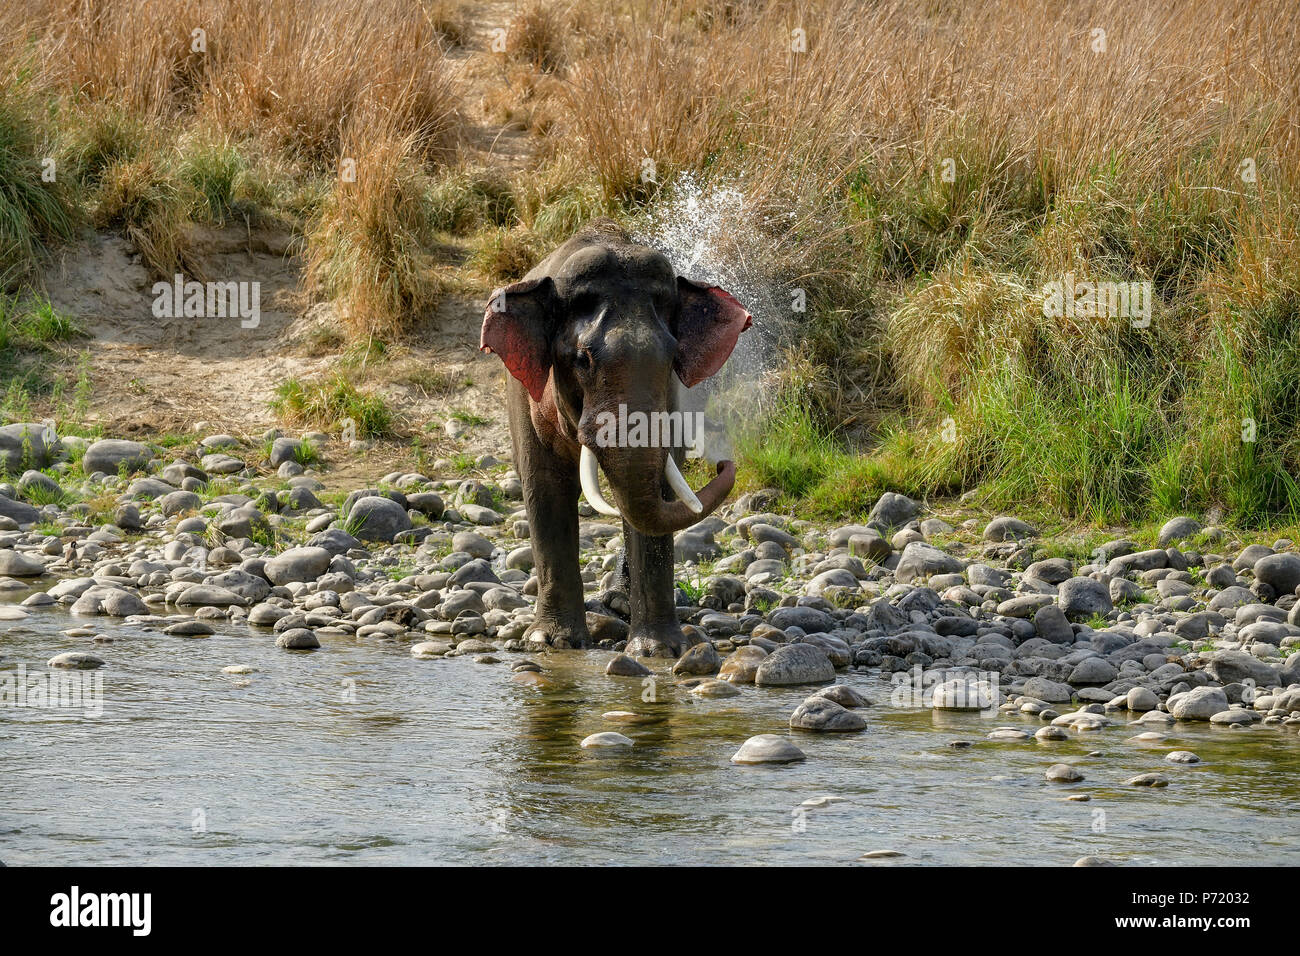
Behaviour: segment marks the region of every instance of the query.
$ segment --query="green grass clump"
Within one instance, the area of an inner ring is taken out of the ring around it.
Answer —
[[[382,437],[393,434],[396,418],[381,396],[360,391],[345,378],[338,374],[325,380],[305,382],[291,378],[278,386],[271,407],[286,423],[339,431],[351,420],[357,438]]]
[[[737,444],[738,457],[746,467],[747,479],[757,486],[777,488],[793,498],[805,497],[826,477],[843,454],[842,450],[813,420],[806,408],[792,398],[782,401],[765,427],[744,435]]]
[[[516,219],[516,205],[510,182],[499,173],[480,167],[462,167],[447,171],[432,182],[428,190],[427,199],[431,224],[437,229],[459,235],[466,235],[484,226],[510,226]]]
[[[31,93],[18,81],[0,84],[0,292],[9,289],[21,280],[29,278],[46,248],[73,235],[78,217],[66,180],[58,177],[57,159],[44,147],[44,134]],[[50,167],[46,160],[53,161],[54,182],[46,181],[42,176]]]
[[[60,169],[74,181],[84,187],[93,189],[100,182],[105,171],[116,164],[130,161],[139,156],[149,141],[151,133],[145,120],[114,103],[97,102],[86,104],[56,104],[55,118],[60,131],[58,160]]]
[[[222,225],[231,213],[245,165],[244,159],[236,149],[227,142],[199,140],[189,144],[182,154],[178,171],[179,177],[192,191],[192,207],[190,215],[193,220]]]
[[[451,418],[470,426],[482,426],[490,424],[490,419],[463,409],[455,409],[450,414]]]
[[[0,387],[4,395],[0,410],[7,421],[31,420],[34,398],[52,392],[57,413],[65,414],[82,404],[88,394],[89,382],[79,380],[74,389],[74,401],[71,406],[65,401],[66,385],[54,368],[58,347],[82,335],[82,331],[71,318],[59,312],[43,297],[6,296],[0,293]],[[80,373],[84,379],[89,373],[82,367]]]

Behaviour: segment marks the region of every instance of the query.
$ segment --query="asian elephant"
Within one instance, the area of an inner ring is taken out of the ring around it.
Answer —
[[[675,377],[689,388],[718,372],[752,319],[746,309],[725,290],[679,277],[663,254],[635,242],[611,220],[597,220],[580,230],[515,283],[495,291],[484,314],[480,349],[500,356],[510,374],[507,399],[515,462],[523,487],[539,589],[535,619],[528,634],[560,648],[590,645],[579,560],[577,503],[580,489],[597,512],[622,518],[630,608],[629,655],[677,656],[687,643],[675,612],[672,535],[714,511],[731,491],[736,473],[733,461],[718,462],[716,475],[697,493],[690,488],[678,467],[685,450],[662,442],[619,443],[600,430],[624,405],[626,414],[675,411]],[[597,470],[603,470],[613,491],[614,506],[604,501]]]

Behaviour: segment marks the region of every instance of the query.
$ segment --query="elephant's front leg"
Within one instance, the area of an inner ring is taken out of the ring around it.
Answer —
[[[672,535],[648,536],[636,531],[625,520],[623,526],[628,570],[631,625],[626,653],[636,656],[655,657],[677,657],[690,644],[677,619],[674,595],[674,560]]]
[[[582,648],[590,645],[590,636],[586,626],[584,592],[579,565],[577,500],[579,489],[576,468],[543,453],[530,459],[531,468],[521,469],[535,569],[538,580],[538,597],[534,620],[526,635],[531,639],[543,638],[557,648]]]

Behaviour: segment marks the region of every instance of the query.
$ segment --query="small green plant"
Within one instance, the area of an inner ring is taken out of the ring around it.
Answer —
[[[294,459],[301,465],[305,467],[318,463],[321,459],[320,451],[316,445],[310,441],[302,440],[294,448]]]
[[[259,523],[254,523],[248,536],[249,540],[256,544],[266,548],[273,548],[276,543],[276,537],[275,530],[272,526]]]
[[[848,589],[840,590],[835,588],[829,596],[830,603],[835,607],[846,610],[853,610],[864,602],[865,596],[859,591]]]
[[[18,322],[15,327],[19,335],[33,344],[47,344],[65,342],[85,334],[71,317],[57,311],[48,299],[42,297],[28,301],[23,304]]]
[[[387,567],[383,572],[391,581],[399,581],[409,577],[414,576],[417,572],[415,568],[409,565],[399,563],[399,564]]]
[[[58,484],[52,487],[42,484],[34,483],[27,486],[23,493],[28,502],[38,508],[48,505],[59,505],[68,500],[68,496]]]
[[[470,426],[481,426],[490,424],[490,419],[481,416],[463,409],[456,409],[451,412],[451,418]]]
[[[365,515],[354,515],[350,513],[335,523],[341,530],[355,538],[360,538],[360,533],[364,529],[366,522]]]
[[[698,605],[705,593],[705,589],[701,581],[697,580],[693,582],[685,579],[678,579],[676,583],[677,587],[683,591],[688,597],[692,604]]]

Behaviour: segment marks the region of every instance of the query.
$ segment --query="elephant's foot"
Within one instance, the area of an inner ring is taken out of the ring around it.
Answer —
[[[677,625],[665,625],[654,627],[633,627],[624,652],[629,656],[638,657],[676,658],[689,647],[699,642],[687,636]]]
[[[548,646],[557,649],[584,649],[590,647],[592,642],[584,620],[581,624],[560,622],[553,620],[536,620],[525,633],[524,638],[526,642]]]

